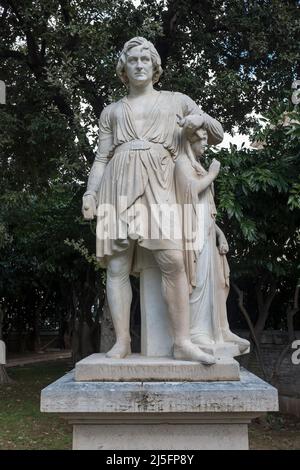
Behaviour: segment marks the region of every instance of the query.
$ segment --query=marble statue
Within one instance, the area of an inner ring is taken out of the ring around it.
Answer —
[[[225,235],[215,222],[216,212],[214,197],[213,182],[219,173],[220,163],[214,158],[207,172],[200,162],[208,142],[208,134],[204,128],[186,127],[183,138],[183,151],[176,160],[175,172],[177,192],[177,197],[183,207],[187,208],[184,216],[190,220],[189,226],[193,226],[194,232],[201,231],[201,236],[197,237],[198,242],[191,248],[185,247],[184,252],[186,271],[188,277],[190,290],[190,330],[192,342],[202,347],[225,343],[233,343],[237,345],[240,353],[244,353],[249,347],[249,341],[239,337],[230,331],[227,317],[226,302],[229,291],[229,268],[226,255],[229,249]],[[202,209],[197,212],[198,207]]]
[[[96,254],[101,265],[107,269],[107,298],[116,334],[116,343],[106,355],[110,358],[124,358],[131,352],[129,326],[132,295],[129,274],[135,272],[140,249],[151,251],[161,272],[163,296],[166,302],[172,329],[173,343],[173,358],[196,361],[206,364],[215,364],[214,356],[205,352],[191,341],[189,311],[189,276],[186,270],[185,255],[182,239],[175,236],[174,230],[165,230],[171,226],[175,229],[180,222],[180,213],[174,215],[174,208],[178,207],[175,184],[175,162],[183,150],[184,141],[183,136],[186,129],[205,129],[210,144],[219,144],[224,137],[221,124],[200,109],[192,99],[180,92],[156,91],[152,86],[158,81],[162,71],[160,57],[152,43],[141,37],[135,37],[125,44],[117,65],[117,73],[128,90],[124,98],[107,106],[100,115],[98,149],[89,177],[87,189],[83,197],[83,216],[88,220],[97,216]],[[163,209],[163,219],[156,214],[158,209]],[[131,223],[139,213],[138,223]]]
[[[100,116],[98,150],[89,176],[87,190],[83,197],[83,215],[88,220],[97,217],[96,254],[100,264],[107,270],[106,295],[116,335],[116,344],[105,354],[92,354],[76,363],[75,369],[42,391],[40,411],[59,413],[73,425],[73,449],[102,449],[109,450],[140,449],[158,450],[175,449],[248,449],[247,422],[263,413],[278,410],[277,390],[240,367],[234,357],[244,352],[248,344],[230,331],[226,314],[229,274],[226,256],[228,246],[225,236],[216,224],[213,185],[221,165],[215,159],[206,172],[199,160],[203,154],[206,143],[213,145],[222,142],[223,132],[221,124],[204,112],[187,96],[178,92],[156,91],[153,87],[162,73],[160,58],[152,43],[137,36],[125,44],[117,65],[117,74],[128,89],[125,97],[105,107]],[[140,275],[141,335],[141,354],[132,354],[129,324],[132,295],[129,274]]]

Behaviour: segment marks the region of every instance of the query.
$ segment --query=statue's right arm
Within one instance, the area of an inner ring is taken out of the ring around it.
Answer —
[[[215,178],[215,176],[210,173],[206,174],[208,175],[203,176],[195,181],[195,186],[198,193],[199,194],[209,187],[214,180]]]
[[[214,159],[213,160],[206,175],[197,180],[196,187],[198,194],[199,194],[210,186],[213,181],[215,180],[219,173],[220,167],[220,163],[218,160]]]
[[[192,168],[190,161],[186,159],[178,159],[175,166],[176,184],[178,194],[181,194],[182,198],[188,185],[192,185],[193,189],[198,195],[202,192],[209,187],[216,178],[219,172],[220,167],[220,163],[214,158],[212,162],[207,173],[200,177],[195,175],[195,173]]]
[[[108,158],[113,142],[113,136],[110,116],[110,112],[112,107],[111,105],[105,108],[101,114],[99,121],[99,132],[98,147],[94,163],[93,163],[88,180],[87,190],[84,194],[83,199],[82,213],[86,220],[91,220],[97,215],[98,195],[101,182],[108,162]]]
[[[92,166],[88,180],[87,189],[83,196],[83,201],[82,212],[85,219],[89,220],[93,219],[96,215],[98,202],[97,197],[103,175],[106,167],[105,163],[95,160]]]

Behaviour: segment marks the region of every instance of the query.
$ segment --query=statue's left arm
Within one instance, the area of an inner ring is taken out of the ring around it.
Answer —
[[[229,248],[227,240],[224,233],[223,232],[220,227],[216,224],[215,226],[216,230],[217,242],[219,251],[221,255],[227,254],[229,250]]]
[[[183,121],[181,125],[190,127],[192,129],[198,129],[202,128],[206,130],[208,135],[208,145],[216,145],[222,142],[224,136],[224,132],[221,124],[219,121],[203,111],[193,100],[186,95],[181,94],[183,115]]]

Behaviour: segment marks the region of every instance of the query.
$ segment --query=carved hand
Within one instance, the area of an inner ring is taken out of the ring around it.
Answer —
[[[218,245],[219,253],[222,255],[224,255],[228,253],[229,249],[228,243],[224,234],[221,232],[218,237]]]
[[[178,116],[178,122],[179,126],[189,130],[194,131],[200,128],[204,125],[204,118],[202,115],[198,115],[194,114],[196,115],[189,115],[185,117],[181,118],[182,117]]]
[[[88,194],[83,196],[82,214],[85,220],[92,220],[97,214],[96,204],[96,200],[94,196],[90,194]]]
[[[214,176],[215,179],[219,173],[221,164],[220,163],[218,160],[214,159],[210,165],[209,170],[209,174],[210,174]]]

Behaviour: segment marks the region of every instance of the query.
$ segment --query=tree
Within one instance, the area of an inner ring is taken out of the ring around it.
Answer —
[[[218,206],[224,229],[229,235],[231,249],[230,262],[234,279],[238,279],[238,284],[248,291],[248,303],[252,311],[252,318],[255,323],[255,335],[259,341],[269,316],[271,306],[275,298],[281,298],[279,318],[286,317],[282,307],[287,308],[290,301],[294,299],[294,294],[300,275],[300,159],[299,137],[300,133],[300,112],[290,110],[291,106],[286,102],[274,108],[267,116],[265,127],[260,124],[255,137],[263,142],[262,149],[257,151],[246,149],[238,150],[233,146],[228,150],[221,151],[218,155],[222,163],[223,168],[217,183]],[[254,296],[256,304],[252,301]]]
[[[155,0],[143,0],[139,6],[134,6],[133,2],[119,0],[95,2],[88,0],[39,1],[24,0],[21,4],[13,0],[1,0],[2,9],[1,26],[2,45],[0,55],[4,63],[4,77],[8,84],[16,82],[26,89],[32,91],[29,97],[37,96],[46,104],[52,104],[67,120],[81,144],[81,148],[88,160],[93,158],[87,137],[88,126],[95,123],[104,105],[120,94],[121,87],[114,73],[117,56],[124,42],[133,35],[144,35],[154,42],[160,52],[165,72],[163,83],[166,89],[176,89],[188,93],[202,103],[203,107],[222,119],[226,129],[231,130],[236,124],[244,129],[252,123],[244,117],[252,111],[266,111],[299,74],[298,47],[300,29],[297,17],[299,6],[297,1],[282,2],[278,0],[257,1],[189,0],[183,2],[176,0],[163,1],[158,4]],[[83,117],[80,106],[83,101],[87,106]]]
[[[81,221],[76,214],[76,208],[80,203],[80,197],[73,186],[57,182],[48,189],[38,195],[27,192],[24,194],[7,190],[1,198],[1,226],[6,228],[10,238],[4,249],[0,251],[2,260],[0,264],[0,293],[6,308],[6,330],[15,329],[22,334],[26,331],[32,334],[36,351],[40,349],[39,332],[40,325],[58,327],[64,322],[68,322],[73,334],[73,340],[77,342],[77,350],[97,348],[96,330],[99,326],[99,318],[103,293],[101,273],[94,269],[90,259],[85,258],[71,246],[65,243],[69,237],[79,239],[83,234],[87,243],[94,244],[94,234],[90,232],[89,225]],[[85,328],[85,342],[81,337],[83,332],[78,330],[78,324]],[[96,344],[88,346],[93,340]],[[91,329],[91,338],[87,337]]]
[[[188,0],[184,2],[173,0],[166,1],[144,0],[137,7],[131,0],[22,0],[0,0],[0,56],[2,65],[0,77],[7,84],[7,105],[0,105],[0,126],[3,132],[0,143],[1,211],[0,230],[7,247],[1,249],[1,302],[5,304],[5,332],[14,324],[20,331],[33,330],[36,348],[39,347],[39,323],[55,319],[55,311],[62,322],[65,317],[71,317],[78,356],[98,347],[95,337],[104,295],[103,273],[94,270],[94,237],[88,225],[80,220],[80,201],[94,155],[97,133],[97,121],[104,106],[125,93],[115,74],[116,59],[125,41],[136,35],[146,36],[155,43],[162,57],[164,72],[161,87],[188,93],[211,114],[221,119],[225,129],[231,131],[237,126],[245,132],[254,124],[249,113],[271,110],[297,75],[299,27],[297,20],[298,2],[273,0],[259,1]],[[232,209],[238,213],[241,203],[236,196],[230,201],[231,192],[240,191],[243,185],[256,202],[265,192],[262,182],[265,172],[263,157],[257,160],[259,175],[255,173],[250,154],[239,155],[233,148],[232,155],[226,153],[229,168],[239,171],[236,162],[242,161],[241,172],[245,180],[250,165],[253,178],[259,176],[260,187],[257,191],[245,183],[227,189],[225,181],[220,184],[221,214],[227,217]],[[253,218],[262,214],[247,206],[248,200],[245,194],[243,222],[238,226],[236,215],[223,220],[238,237],[237,249],[252,252],[255,242],[247,239],[267,228],[259,225],[253,230]],[[226,197],[236,208],[226,207]],[[268,181],[265,185],[268,194],[272,187]],[[279,191],[274,182],[273,192]]]

